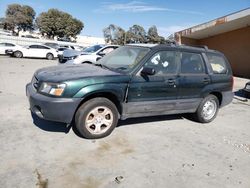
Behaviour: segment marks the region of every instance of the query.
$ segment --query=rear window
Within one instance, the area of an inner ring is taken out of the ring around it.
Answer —
[[[208,60],[212,68],[214,74],[223,74],[227,73],[227,68],[225,60],[221,55],[213,54],[207,54]]]
[[[181,73],[188,74],[198,74],[205,73],[205,70],[203,61],[201,55],[196,53],[183,52],[182,51],[180,55],[181,57]]]

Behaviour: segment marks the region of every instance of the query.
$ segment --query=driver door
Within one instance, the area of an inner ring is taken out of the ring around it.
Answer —
[[[129,107],[130,104],[133,107],[129,109],[128,113],[139,113],[166,114],[170,111],[174,109],[176,105],[177,93],[178,86],[177,71],[178,67],[176,59],[176,51],[158,51],[142,66],[156,70],[154,75],[145,75],[141,74],[141,69],[132,79],[129,86],[127,102]]]

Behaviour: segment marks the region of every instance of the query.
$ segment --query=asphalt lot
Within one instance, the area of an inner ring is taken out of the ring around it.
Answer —
[[[39,68],[57,64],[56,60],[52,61],[36,59],[19,59],[0,56],[0,157],[0,187],[7,188],[30,188],[34,187],[45,188],[95,188],[99,187],[110,188],[116,187],[125,188],[148,188],[152,187],[159,188],[171,187],[196,188],[218,187],[222,188],[237,187],[250,188],[250,102],[244,102],[243,98],[236,99],[229,105],[221,109],[215,121],[209,124],[201,124],[191,121],[180,115],[176,116],[165,116],[150,118],[140,118],[123,121],[108,138],[97,140],[88,140],[78,137],[73,131],[68,129],[62,124],[40,120],[36,117],[32,118],[25,92],[25,85],[30,81],[34,71]],[[241,89],[248,80],[236,78],[235,83],[235,90]]]

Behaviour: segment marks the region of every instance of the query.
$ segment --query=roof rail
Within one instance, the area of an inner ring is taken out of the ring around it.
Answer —
[[[193,47],[202,48],[206,50],[208,50],[208,46],[204,45],[185,45],[185,44],[182,46],[188,46]]]
[[[177,41],[173,40],[167,40],[166,39],[165,44],[172,46],[177,46],[178,45]]]

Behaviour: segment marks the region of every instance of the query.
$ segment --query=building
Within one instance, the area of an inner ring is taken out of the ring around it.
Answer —
[[[175,33],[175,39],[179,44],[192,45],[205,45],[212,49],[215,49],[219,51],[223,52],[230,62],[235,76],[238,76],[246,78],[250,78],[250,8],[247,8],[238,12],[201,24]]]

